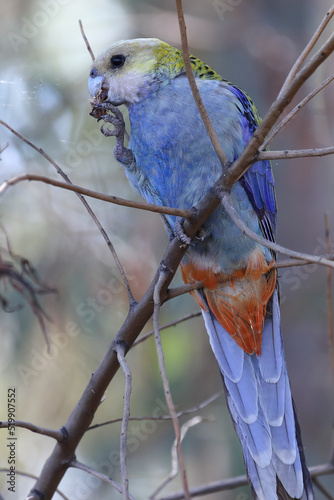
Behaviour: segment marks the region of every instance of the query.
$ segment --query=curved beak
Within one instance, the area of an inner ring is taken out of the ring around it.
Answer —
[[[104,76],[102,76],[97,72],[96,68],[93,68],[90,73],[90,75],[88,81],[88,88],[89,92],[93,98],[97,97],[98,93],[102,91],[102,86],[104,82]]]

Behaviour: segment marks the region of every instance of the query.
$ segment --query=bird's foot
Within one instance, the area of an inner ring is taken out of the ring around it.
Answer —
[[[190,246],[188,245],[194,246],[194,245],[191,240],[187,235],[184,230],[183,226],[184,222],[185,219],[181,217],[176,217],[175,223],[174,226],[174,235],[182,244],[182,246]]]
[[[134,163],[134,157],[132,151],[124,145],[124,139],[125,135],[128,139],[128,135],[125,129],[125,123],[122,114],[118,108],[108,102],[103,102],[93,107],[90,115],[97,119],[98,123],[101,119],[105,122],[101,127],[101,132],[107,137],[113,136],[116,137],[116,144],[114,150],[114,157],[120,162],[125,165],[129,165]],[[106,123],[113,125],[113,128],[105,127]]]

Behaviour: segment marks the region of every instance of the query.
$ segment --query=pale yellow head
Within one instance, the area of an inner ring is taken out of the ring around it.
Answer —
[[[89,79],[89,90],[92,97],[96,97],[102,92],[107,99],[115,105],[136,103],[150,90],[153,85],[172,78],[184,70],[182,55],[181,51],[157,39],[151,38],[143,38],[116,42],[104,50],[95,60],[92,66]]]
[[[186,73],[181,51],[158,39],[152,38],[142,38],[131,40],[119,41],[106,48],[95,60],[91,69],[88,87],[93,98],[99,97],[100,101],[107,100],[115,105],[136,103],[144,97],[149,96],[151,92],[157,90],[161,84],[166,84],[173,78]],[[221,80],[221,77],[199,59],[193,56],[189,56],[195,76],[200,79]]]

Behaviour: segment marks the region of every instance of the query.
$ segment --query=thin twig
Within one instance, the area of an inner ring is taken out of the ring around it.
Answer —
[[[201,311],[197,311],[199,312],[191,313],[171,322],[162,326],[160,326],[160,331],[177,325],[192,318],[201,316]],[[150,337],[154,335],[154,330],[151,330],[151,331],[147,333],[137,340],[133,344],[132,348],[145,341]]]
[[[0,154],[9,146],[9,142],[8,141],[3,145],[5,146],[0,147]]]
[[[259,153],[258,149],[269,133],[271,129],[298,91],[316,70],[334,51],[334,34],[332,34],[322,47],[321,47],[295,76],[289,85],[285,87],[284,92],[281,90],[278,97],[273,103],[242,152],[225,175],[220,181],[226,189],[230,189],[233,185],[246,171]],[[245,164],[249,165],[245,168]],[[251,156],[251,161],[248,160]]]
[[[165,281],[166,269],[160,269],[160,276],[155,286],[153,295],[154,303],[153,324],[160,371],[162,379],[166,401],[172,418],[174,429],[177,446],[177,450],[178,456],[185,499],[190,500],[189,490],[188,485],[184,460],[181,442],[181,435],[179,423],[176,413],[170,390],[169,382],[166,371],[160,333],[159,322],[159,315],[161,303],[161,292],[162,286]]]
[[[327,270],[327,294],[328,328],[328,332],[330,353],[332,364],[332,369],[334,372],[334,335],[333,320],[332,297],[332,269],[328,267]],[[328,253],[333,251],[330,238],[330,233],[328,217],[326,213],[324,216],[325,232],[325,236],[327,248]]]
[[[307,266],[312,264],[314,263],[304,260],[297,260],[293,258],[290,258],[290,259],[278,261],[273,264],[273,268],[278,269],[282,269],[286,268],[295,267]],[[334,260],[334,253],[330,254],[323,255],[320,257],[326,258],[324,259]]]
[[[303,149],[297,150],[265,151],[261,151],[260,153],[256,154],[254,159],[255,161],[262,160],[268,160],[287,159],[309,157],[319,157],[334,154],[334,147],[324,147],[326,148],[321,148]]]
[[[120,439],[120,455],[121,469],[123,492],[123,500],[128,500],[129,496],[129,485],[127,467],[127,442],[128,428],[130,413],[130,400],[132,385],[132,375],[125,358],[125,348],[124,344],[116,344],[115,349],[117,356],[119,362],[124,374],[125,380],[123,414]]]
[[[71,467],[82,470],[98,478],[114,487],[116,490],[122,494],[122,487],[116,482],[109,477],[102,473],[74,459],[74,460],[71,461],[70,466]],[[129,494],[129,499],[131,500],[135,500],[133,496]]]
[[[30,478],[36,480],[38,477],[36,475],[29,473],[25,472],[15,469],[15,474]],[[64,500],[68,500],[70,499],[58,489],[56,491]],[[11,473],[12,471],[8,468],[0,468],[0,473]],[[25,499],[28,500],[29,500],[29,496]]]
[[[306,104],[322,90],[330,83],[334,80],[334,74],[327,78],[301,101],[292,109],[284,119],[279,122],[277,126],[273,128],[273,129],[268,135],[260,147],[258,151],[263,151],[271,141],[287,124]]]
[[[316,477],[314,478],[313,479],[313,483],[324,496],[329,500],[334,500],[334,498],[320,482],[318,478]]]
[[[163,489],[177,476],[178,472],[177,448],[177,444],[176,439],[172,445],[171,454],[171,472],[167,477],[154,491],[150,496],[148,500],[154,500],[159,492]],[[205,421],[212,421],[212,419],[199,416],[196,416],[189,420],[189,421],[182,425],[181,430],[181,440],[182,442],[188,430],[192,427],[201,423]]]
[[[225,209],[235,224],[240,230],[244,234],[261,245],[284,255],[297,259],[327,266],[334,268],[334,262],[330,260],[320,256],[311,255],[299,252],[293,251],[270,241],[257,234],[251,230],[249,228],[242,220],[233,206],[231,202],[229,193],[225,191],[220,193],[220,199]]]
[[[35,425],[29,422],[17,420],[15,422],[15,427],[24,428],[36,433],[56,439],[59,442],[66,442],[66,433],[61,430],[56,430],[48,429],[41,427]],[[7,428],[8,426],[13,424],[3,420],[0,424],[0,428]]]
[[[183,59],[187,76],[192,93],[199,112],[206,128],[214,149],[222,165],[222,166],[228,162],[226,155],[219,141],[209,116],[203,102],[194,77],[189,56],[188,42],[186,32],[186,26],[184,18],[183,9],[181,0],[176,0],[177,11],[182,43],[182,51]]]
[[[95,57],[90,45],[90,44],[85,34],[82,22],[83,21],[79,20],[79,24],[81,33],[85,43],[88,51],[93,61],[95,60]]]
[[[136,302],[133,296],[127,277],[113,245],[106,232],[93,211],[84,197],[80,193],[75,192],[98,228],[103,237],[106,242],[109,249],[115,261],[122,278],[127,291],[129,300],[130,306]],[[69,185],[73,185],[69,178],[65,173],[59,166],[43,149],[38,147],[17,131],[5,122],[2,120],[0,120],[0,124],[4,126],[20,139],[40,154],[55,168],[57,172]]]
[[[294,64],[289,73],[280,91],[279,96],[283,95],[288,89],[296,78],[298,72],[302,65],[320,37],[329,22],[334,14],[334,6],[332,6],[326,14],[324,18],[306,46]]]
[[[177,287],[171,288],[169,288],[166,297],[165,301],[167,301],[195,290],[197,290],[203,288],[203,283],[201,282],[195,282],[197,283],[185,284]]]
[[[200,410],[204,408],[210,404],[224,393],[224,391],[219,391],[211,396],[206,400],[199,404],[191,408],[176,413],[177,419],[184,416],[195,412]],[[158,417],[151,416],[129,417],[129,421],[141,421],[145,420],[154,421],[167,421],[172,420],[171,415],[156,416]],[[91,430],[115,423],[122,422],[122,417],[114,419],[90,426],[88,430]]]
[[[30,174],[22,174],[24,175],[16,176],[3,182],[0,186],[0,196],[6,191],[8,187],[12,186],[22,181],[37,181],[67,190],[75,192],[89,197],[118,205],[159,213],[167,215],[173,215],[186,218],[190,217],[190,211],[171,207],[159,206],[161,205],[148,204],[144,202],[128,200],[112,195],[107,195],[76,185],[66,183],[40,175]]]
[[[191,496],[194,497],[208,495],[216,492],[227,491],[243,486],[248,485],[249,483],[246,475],[241,475],[219,481],[211,482],[204,485],[193,488],[190,491]],[[181,500],[185,498],[183,492],[180,491],[173,494],[163,496],[156,499],[158,500]]]
[[[235,477],[209,483],[202,486],[199,486],[190,490],[190,493],[192,497],[202,496],[217,492],[226,491],[234,489],[243,486],[248,485],[249,483],[246,475],[241,475]],[[319,476],[333,474],[334,470],[334,465],[330,464],[324,464],[322,465],[314,466],[309,468],[310,476],[311,474],[312,479]],[[176,493],[157,498],[157,500],[180,500],[184,499],[184,495],[181,491]]]

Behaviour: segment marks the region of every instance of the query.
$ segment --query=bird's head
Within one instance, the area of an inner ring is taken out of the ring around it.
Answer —
[[[90,73],[88,86],[91,97],[100,99],[100,102],[108,101],[117,106],[123,104],[130,104],[135,103],[146,97],[164,83],[184,72],[184,65],[181,51],[157,39],[149,38],[143,38],[116,42],[104,50],[94,61]]]

